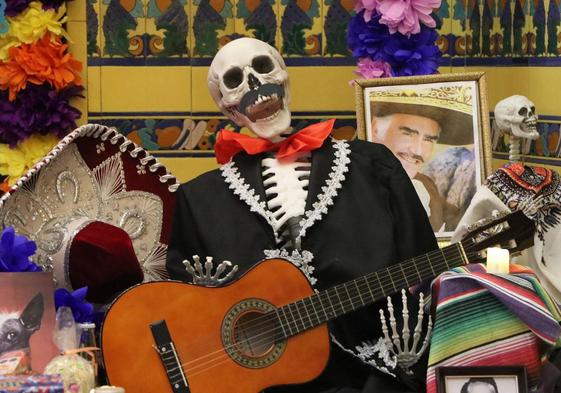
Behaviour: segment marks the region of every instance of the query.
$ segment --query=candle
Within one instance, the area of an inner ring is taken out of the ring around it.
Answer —
[[[509,274],[509,251],[505,249],[497,248],[493,247],[487,249],[487,271],[490,273]]]

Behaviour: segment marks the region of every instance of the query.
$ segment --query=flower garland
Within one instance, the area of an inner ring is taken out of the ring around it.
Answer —
[[[436,22],[432,15],[433,10],[440,8],[441,0],[358,0],[355,6],[356,13],[349,22],[347,37],[348,46],[352,50],[352,54],[358,61],[356,74],[366,79],[396,76],[407,76],[433,74],[437,72],[438,63],[441,53],[435,43],[438,36],[435,30]]]
[[[0,195],[8,189],[39,160],[55,146],[58,140],[76,127],[76,120],[82,115],[79,110],[70,105],[70,100],[75,97],[82,97],[83,88],[80,73],[83,65],[69,53],[67,42],[69,38],[63,25],[67,21],[66,10],[63,0],[0,0]]]

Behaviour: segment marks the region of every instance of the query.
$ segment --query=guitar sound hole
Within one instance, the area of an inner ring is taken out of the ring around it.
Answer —
[[[264,317],[263,313],[255,311],[249,311],[240,315],[234,325],[233,334],[234,343],[240,353],[251,358],[258,358],[264,356],[274,348],[275,340],[275,327],[274,323],[270,318]]]

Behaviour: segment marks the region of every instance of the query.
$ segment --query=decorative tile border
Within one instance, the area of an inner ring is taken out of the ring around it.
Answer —
[[[88,65],[138,65],[145,61],[149,64],[167,65],[188,64],[190,59],[210,60],[222,45],[240,36],[252,36],[268,42],[275,47],[287,58],[329,58],[336,62],[340,57],[352,64],[346,42],[346,29],[354,4],[352,0],[311,0],[307,1],[287,0],[226,0],[220,1],[200,0],[148,1],[124,2],[117,0],[87,0]],[[561,33],[557,32],[561,23],[561,17],[558,0],[523,0],[501,1],[479,0],[475,1],[443,0],[441,7],[435,14],[439,22],[441,36],[438,43],[443,54],[442,65],[526,66],[531,65],[559,66]],[[197,65],[209,65],[204,62]]]
[[[157,152],[162,150],[180,152],[198,152],[213,151],[217,131],[223,129],[250,134],[249,130],[240,128],[223,117],[218,113],[199,113],[195,114],[163,113],[150,114],[146,113],[113,113],[102,116],[98,113],[89,113],[89,121],[117,128],[124,135],[146,149]],[[335,117],[336,121],[333,134],[338,138],[345,139],[352,138],[356,130],[356,123],[354,119],[354,112],[341,112],[329,114],[317,112],[315,113],[295,113],[293,117],[293,127],[301,128],[321,120]]]
[[[250,134],[249,130],[241,129],[233,124],[218,113],[212,112],[191,113],[171,112],[167,113],[89,113],[89,121],[115,127],[122,133],[143,147],[152,151],[158,156],[189,157],[213,156],[212,151],[218,130],[225,128],[234,131]],[[561,167],[561,117],[543,115],[537,126],[541,137],[532,142],[527,153],[527,161],[538,164],[545,164]],[[353,138],[356,131],[356,123],[353,112],[295,112],[293,118],[293,127],[302,128],[314,122],[329,118],[336,118],[334,136],[343,139]],[[493,157],[499,159],[508,159],[508,137],[501,136],[493,139]]]

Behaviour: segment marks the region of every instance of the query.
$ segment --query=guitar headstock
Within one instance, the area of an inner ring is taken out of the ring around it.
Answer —
[[[504,249],[508,249],[511,255],[533,246],[535,227],[534,222],[523,214],[521,210],[510,213],[502,213],[496,214],[473,225],[468,228],[470,230],[461,242],[463,247],[469,255],[470,262],[475,262],[485,258],[485,250],[490,247],[500,247]]]

